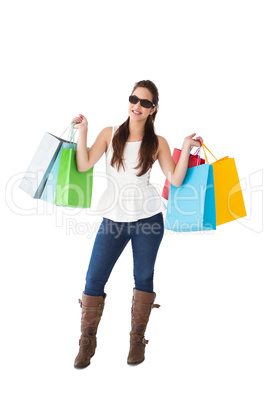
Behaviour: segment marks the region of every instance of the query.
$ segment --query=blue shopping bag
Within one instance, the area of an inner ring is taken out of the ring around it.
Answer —
[[[61,152],[63,146],[62,142],[60,150],[55,161],[48,177],[41,197],[39,198],[44,201],[49,202],[54,204],[55,200],[56,193],[57,181],[59,166],[60,162]],[[63,145],[66,146],[66,144]]]
[[[62,150],[63,149],[70,149],[74,146],[72,142],[64,140],[62,140],[60,150],[54,163],[51,170],[46,182],[45,185],[42,195],[40,198],[44,201],[49,202],[54,204],[55,202],[57,186],[58,175],[59,169]]]
[[[165,228],[172,231],[179,232],[183,232],[209,230],[216,230],[216,218],[215,199],[214,188],[213,167],[208,164],[204,164],[192,168],[188,168],[183,184],[180,187],[170,186],[170,191],[168,200],[166,217],[165,222]]]

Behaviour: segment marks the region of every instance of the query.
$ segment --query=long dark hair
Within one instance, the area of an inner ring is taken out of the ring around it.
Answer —
[[[154,157],[158,148],[158,139],[155,133],[154,124],[155,119],[158,109],[158,104],[159,100],[158,89],[152,81],[148,80],[144,80],[136,83],[133,88],[132,93],[139,87],[147,88],[151,93],[153,97],[153,102],[157,107],[154,113],[148,116],[145,125],[143,140],[142,141],[139,152],[139,162],[135,169],[141,169],[137,175],[139,177],[146,173],[152,166],[155,161]],[[112,146],[114,151],[111,161],[112,166],[116,165],[118,171],[121,165],[125,171],[123,160],[123,154],[126,142],[129,136],[129,123],[130,117],[123,123],[119,126],[114,135],[112,142]]]

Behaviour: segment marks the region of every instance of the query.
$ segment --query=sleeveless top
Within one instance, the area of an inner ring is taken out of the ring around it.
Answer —
[[[140,169],[135,169],[138,163],[138,153],[141,145],[141,141],[135,142],[126,142],[123,154],[125,171],[121,165],[118,172],[116,165],[113,168],[110,163],[113,154],[112,141],[114,134],[119,126],[113,127],[110,143],[106,153],[106,164],[107,186],[97,205],[97,213],[116,222],[132,222],[155,215],[167,209],[167,208],[156,188],[149,182],[150,178],[151,168],[143,175],[139,177],[136,176]]]

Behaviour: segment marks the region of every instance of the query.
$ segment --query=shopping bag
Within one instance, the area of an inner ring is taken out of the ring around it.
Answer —
[[[197,164],[205,164],[205,160],[199,157],[198,156],[198,148],[197,151],[193,154],[190,153],[189,157],[188,168],[189,168],[199,165]],[[162,197],[168,200],[170,186],[170,182],[166,178],[164,185],[162,193]],[[172,157],[176,165],[178,162],[181,154],[181,150],[176,148],[174,148]],[[200,159],[200,163],[199,162],[198,158]]]
[[[76,145],[74,142],[74,131],[72,125],[72,130],[73,130],[69,147],[64,146],[61,150],[57,179],[55,199],[55,204],[59,206],[77,207],[84,208],[89,208],[91,205],[93,182],[93,167],[85,172],[80,172],[77,170],[76,157]]]
[[[214,189],[213,168],[208,164],[201,164],[194,167],[188,168],[183,184],[179,187],[176,187],[171,184],[169,193],[166,216],[165,223],[165,228],[177,232],[186,232],[208,230],[216,230],[216,221],[215,198]]]
[[[205,149],[216,159],[216,162],[212,163],[214,178],[216,213],[216,226],[247,216],[242,192],[234,158],[230,158],[227,156],[218,160],[204,144],[202,145],[207,163],[208,161]]]
[[[55,136],[47,132],[44,135],[35,153],[21,182],[19,187],[33,198],[41,198],[46,182],[61,148],[62,142],[61,138]]]
[[[44,188],[44,189],[40,198],[41,200],[54,204],[55,202],[58,173],[62,147],[68,147],[69,143],[62,142],[62,145],[55,161],[46,181]]]

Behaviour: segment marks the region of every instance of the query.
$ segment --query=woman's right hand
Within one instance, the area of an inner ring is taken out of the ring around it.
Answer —
[[[71,123],[75,123],[74,129],[83,129],[87,130],[88,126],[88,122],[86,118],[81,114],[79,114],[79,116],[74,118]]]

